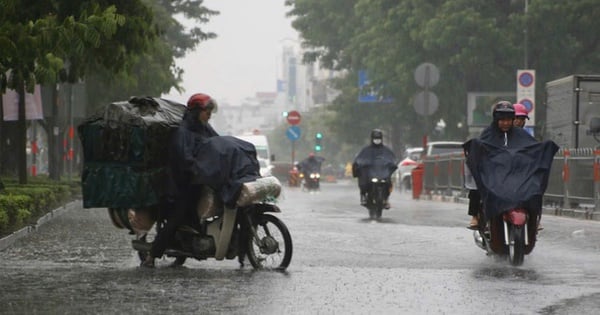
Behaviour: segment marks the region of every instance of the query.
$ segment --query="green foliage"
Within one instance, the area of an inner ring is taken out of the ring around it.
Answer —
[[[26,221],[30,215],[30,211],[27,209],[31,209],[33,204],[33,200],[30,196],[22,195],[8,195],[0,194],[0,212],[6,213],[8,220],[8,224],[9,228],[14,228],[15,230],[23,226]]]
[[[1,207],[0,208],[0,235],[4,235],[4,231],[8,230],[9,222],[9,218],[7,213],[5,209]]]
[[[179,91],[184,70],[178,67],[175,62],[176,58],[182,58],[202,41],[215,38],[216,34],[204,31],[197,25],[206,24],[211,16],[219,13],[202,6],[202,1],[195,0],[179,1],[144,0],[144,3],[152,14],[152,18],[130,19],[127,23],[146,23],[144,29],[156,31],[152,40],[143,36],[139,36],[139,40],[149,40],[142,46],[137,44],[126,47],[123,51],[131,52],[124,66],[116,71],[110,68],[94,67],[86,81],[89,103],[92,108],[98,108],[116,100],[124,100],[133,95],[150,95],[157,96],[167,92],[174,88]],[[195,22],[195,26],[188,29],[182,25],[176,17],[181,14]],[[123,13],[128,17],[137,13],[133,10]],[[124,42],[133,42],[128,39]]]
[[[32,201],[32,205],[31,211],[35,214],[45,213],[51,209],[51,207],[56,206],[57,202],[56,197],[53,192],[50,188],[41,187],[23,186],[8,186],[3,193],[11,196],[20,195],[29,196]]]
[[[438,137],[456,140],[467,136],[466,130],[457,126],[458,121],[466,126],[466,96],[468,92],[515,91],[516,70],[526,68],[537,69],[537,124],[542,125],[544,120],[543,83],[573,73],[597,73],[600,68],[600,56],[596,31],[600,28],[600,7],[595,0],[555,1],[530,0],[527,15],[524,9],[525,1],[433,0],[288,0],[289,14],[294,20],[292,24],[301,34],[305,50],[304,61],[319,61],[324,68],[344,71],[346,77],[338,80],[337,85],[342,92],[331,108],[337,113],[328,126],[341,136],[344,129],[343,141],[354,144],[360,138],[358,132],[376,126],[390,131],[396,148],[407,144],[418,144],[423,133],[432,136],[432,130],[424,130],[425,118],[416,115],[412,106],[414,97],[422,88],[417,86],[414,79],[414,71],[419,64],[426,62],[434,63],[440,71],[440,82],[431,89],[439,98],[439,108],[428,120],[430,129],[442,118],[446,123],[446,134]],[[356,81],[358,70],[367,70],[373,86],[382,87],[382,95],[394,97],[394,104],[358,104]],[[525,30],[527,28],[528,50],[524,50]]]
[[[63,181],[59,184],[53,183],[47,177],[41,176],[37,177],[33,177],[30,184],[20,186],[14,178],[3,178],[2,181],[6,186],[0,193],[0,236],[22,228],[26,224],[33,223],[36,219],[70,201],[74,196],[79,195],[81,190],[79,182],[74,180],[70,181]]]

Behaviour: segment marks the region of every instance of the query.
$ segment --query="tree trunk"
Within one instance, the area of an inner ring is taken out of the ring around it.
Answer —
[[[16,139],[17,148],[18,168],[19,184],[23,185],[27,184],[27,167],[26,144],[26,119],[25,96],[25,82],[21,79],[18,84],[17,91],[19,96],[18,109],[18,122],[17,124],[18,136]]]
[[[49,122],[49,126],[47,131],[48,139],[48,148],[49,170],[49,178],[56,181],[60,180],[61,171],[60,146],[60,142],[58,136],[58,95],[56,85],[53,85],[52,91],[51,102],[52,113]]]
[[[5,170],[5,163],[3,163],[5,155],[4,154],[4,146],[5,140],[4,138],[5,132],[3,132],[4,124],[3,102],[3,101],[1,93],[0,95],[0,175],[4,174]]]

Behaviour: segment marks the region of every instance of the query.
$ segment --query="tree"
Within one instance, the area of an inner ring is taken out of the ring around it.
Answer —
[[[110,69],[96,68],[90,70],[86,82],[90,107],[95,108],[117,100],[127,99],[133,95],[148,95],[157,96],[167,92],[172,88],[179,91],[183,70],[175,65],[176,58],[181,58],[203,41],[215,38],[217,34],[203,31],[198,25],[207,23],[210,17],[219,13],[202,6],[203,0],[189,0],[170,1],[162,0],[147,0],[146,2],[154,17],[147,27],[156,31],[156,38],[146,44],[144,50],[137,47],[127,47],[127,52],[134,48],[137,53],[132,55],[125,67],[116,73]],[[181,24],[177,18],[182,15],[195,22],[195,26],[188,29]],[[123,12],[127,16],[135,12]]]
[[[38,82],[56,81],[59,75],[60,70],[64,68],[64,60],[59,57],[64,53],[63,47],[72,47],[83,51],[85,47],[97,45],[102,39],[112,36],[120,20],[113,7],[102,9],[96,6],[83,11],[79,21],[72,16],[60,19],[50,2],[34,3],[27,1],[8,0],[3,2],[0,8],[0,18],[3,22],[0,26],[0,43],[3,53],[0,57],[0,91],[4,92],[8,88],[14,89],[19,95],[18,113],[16,148],[18,164],[19,183],[23,184],[27,183],[26,157],[25,153],[26,143],[25,100],[25,91],[32,92],[34,85]]]
[[[593,0],[555,1],[528,0],[528,13],[524,14],[525,0],[508,1],[446,0],[421,1],[417,0],[354,0],[350,1],[328,0],[296,0],[285,2],[291,9],[288,14],[294,18],[292,25],[302,34],[306,60],[323,60],[321,64],[330,69],[341,70],[350,78],[339,82],[342,92],[334,104],[334,109],[340,112],[332,122],[339,129],[367,123],[390,126],[396,138],[402,138],[401,143],[418,142],[414,130],[422,130],[423,118],[415,115],[412,106],[413,97],[419,90],[414,81],[413,72],[421,62],[431,62],[440,69],[441,79],[434,91],[440,101],[440,108],[430,119],[435,122],[442,118],[447,122],[448,134],[463,137],[467,134],[451,122],[466,122],[466,94],[473,91],[510,91],[515,89],[515,71],[523,66],[522,59],[530,60],[527,66],[537,70],[539,83],[569,74],[599,68],[598,37],[594,31],[600,26],[599,9]],[[356,101],[356,74],[358,70],[367,70],[373,85],[381,89],[383,95],[392,96],[396,102],[392,109],[377,105],[379,111],[365,112]],[[528,51],[524,49],[525,29],[529,40]],[[538,87],[538,99],[542,100],[543,88]],[[543,113],[543,107],[538,100],[538,110]]]

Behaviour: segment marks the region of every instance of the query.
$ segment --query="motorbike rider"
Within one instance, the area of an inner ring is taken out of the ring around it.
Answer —
[[[358,178],[358,184],[360,192],[360,202],[363,206],[367,204],[367,196],[366,196],[371,184],[369,176],[369,171],[378,163],[383,164],[388,168],[389,172],[387,180],[388,189],[386,191],[385,209],[389,209],[391,207],[388,200],[392,187],[391,174],[395,171],[397,167],[396,163],[397,159],[393,151],[383,144],[383,132],[379,129],[373,129],[371,132],[370,139],[371,143],[363,148],[361,150],[354,159],[352,166],[352,176]]]
[[[526,108],[523,104],[518,103],[514,104],[513,105],[515,111],[515,118],[512,124],[516,127],[522,128],[525,126],[526,120],[527,119],[528,120],[529,118],[528,113]]]
[[[307,158],[301,161],[298,165],[298,169],[304,176],[304,178],[309,178],[306,176],[308,176],[313,172],[321,173],[321,167],[322,163],[325,159],[322,157],[317,157],[312,151]]]
[[[154,260],[163,256],[165,250],[172,239],[178,226],[182,225],[190,218],[196,217],[195,206],[197,202],[199,187],[192,183],[192,166],[195,162],[194,152],[195,144],[203,139],[218,136],[216,132],[208,122],[212,113],[216,108],[216,102],[208,94],[198,93],[191,96],[187,103],[187,108],[178,129],[171,135],[168,148],[167,183],[166,199],[164,208],[168,209],[168,213],[162,214],[168,219],[162,228],[157,229],[157,234],[152,245],[150,253],[142,263],[142,267],[154,268]]]
[[[525,124],[526,124],[526,120],[529,120],[528,111],[524,104],[516,103],[512,105],[515,109],[515,118],[513,122],[513,126],[520,128],[524,128]],[[541,222],[538,222],[537,228],[538,232],[544,229],[541,224]]]
[[[484,140],[499,146],[510,147],[515,137],[525,137],[534,138],[522,128],[513,128],[518,125],[515,122],[516,110],[512,103],[505,101],[498,101],[493,107],[492,122],[481,134],[479,139]],[[478,190],[474,189],[469,189],[469,203],[468,214],[472,216],[468,228],[476,230],[478,228],[479,222],[478,214],[481,207],[481,196]],[[518,113],[522,115],[523,111]]]

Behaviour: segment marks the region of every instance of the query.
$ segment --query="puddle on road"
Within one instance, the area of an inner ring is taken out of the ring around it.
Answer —
[[[486,267],[475,270],[474,275],[476,279],[490,278],[495,279],[508,279],[512,281],[516,280],[529,281],[536,281],[540,280],[540,276],[535,270],[518,268],[510,266],[499,266],[497,267]]]

